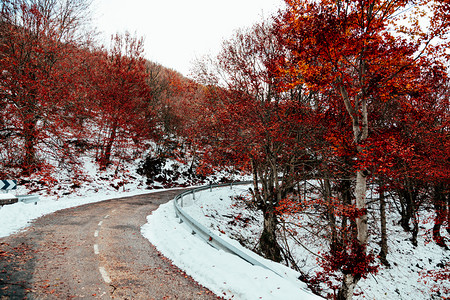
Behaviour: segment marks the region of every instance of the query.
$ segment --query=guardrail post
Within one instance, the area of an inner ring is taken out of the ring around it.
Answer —
[[[193,200],[193,201],[197,200],[195,198],[195,192],[196,191],[192,190]]]

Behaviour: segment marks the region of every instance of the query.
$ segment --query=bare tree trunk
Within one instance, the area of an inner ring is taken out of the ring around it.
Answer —
[[[450,196],[448,193],[447,195],[447,199],[446,203],[447,209],[447,227],[446,229],[449,234],[450,234]]]
[[[36,154],[36,148],[35,150],[37,134],[36,129],[36,121],[33,119],[29,120],[26,120],[24,123],[23,135],[25,144],[25,154],[23,164],[23,175],[31,175],[37,169]]]
[[[356,219],[356,226],[357,240],[360,245],[364,246],[364,250],[367,244],[368,238],[368,232],[366,199],[367,179],[364,170],[358,170],[356,174],[356,184],[355,188],[356,208],[360,214]],[[352,300],[354,290],[358,281],[359,281],[360,277],[355,276],[352,274],[343,274],[343,281],[338,293],[338,300]]]
[[[274,208],[277,200],[273,190],[275,177],[270,175],[266,176],[262,173],[256,160],[252,160],[253,183],[254,187],[253,196],[258,206],[264,214],[263,230],[259,240],[259,244],[261,251],[266,258],[278,262],[282,262],[281,248],[277,241],[276,231],[278,223],[277,215],[275,213]],[[262,190],[259,189],[260,182],[262,186]]]
[[[366,176],[363,171],[359,170],[357,172],[355,192],[356,202],[356,207],[360,213],[360,216],[356,219],[357,231],[357,236],[358,242],[362,245],[366,245],[368,240],[368,226],[367,222],[368,220],[367,213],[366,200],[367,180]]]
[[[344,176],[341,181],[339,186],[342,200],[341,200],[343,205],[349,207],[352,205],[352,201],[351,180],[350,176]],[[356,224],[355,220],[344,215],[341,222],[341,228],[343,229],[348,227],[352,228],[356,228]],[[344,229],[341,233],[341,239],[343,244],[349,243],[351,238],[356,238],[356,234],[350,235],[346,234]],[[346,166],[350,164],[346,158],[345,162]],[[350,232],[355,231],[352,229],[350,229]]]
[[[335,204],[330,202],[332,201],[331,188],[330,180],[326,177],[324,180],[324,198],[326,202],[327,208],[327,216],[326,216],[330,227],[331,233],[331,241],[330,246],[332,250],[332,251],[337,249],[341,246],[338,237],[336,222],[335,210],[334,209]]]
[[[100,159],[100,167],[103,169],[107,167],[110,163],[110,159],[112,150],[112,147],[116,138],[117,131],[117,127],[115,123],[112,127],[111,132],[108,138],[107,143],[102,154],[102,156]]]
[[[337,296],[337,300],[351,300],[353,296],[354,290],[355,287],[357,282],[352,274],[344,274],[344,277],[341,288],[340,288]]]
[[[419,226],[418,222],[419,222],[416,209],[414,204],[413,219],[412,217],[413,223],[412,236],[411,241],[413,245],[413,246],[417,247],[418,246],[418,242],[417,239],[419,230]]]
[[[381,236],[381,240],[380,244],[381,250],[379,254],[380,259],[383,265],[389,267],[390,265],[386,257],[388,253],[387,236],[386,215],[386,201],[384,191],[380,191],[380,197],[379,195],[380,205],[380,216]]]
[[[440,233],[441,228],[445,218],[446,210],[445,196],[443,194],[443,188],[442,184],[436,184],[434,188],[434,193],[433,197],[435,212],[436,213],[434,221],[433,232],[433,238],[437,245],[446,249],[448,248],[443,238]]]
[[[262,210],[264,215],[264,222],[263,231],[260,238],[260,243],[261,249],[265,256],[267,258],[276,262],[282,262],[281,248],[277,240],[276,231],[278,223],[277,215],[275,213],[275,209],[281,197],[281,192],[279,186],[277,165],[275,161],[269,159],[270,163],[270,170],[271,170],[267,176],[264,192]]]
[[[356,145],[356,150],[359,154],[363,149],[361,146],[368,137],[369,129],[367,104],[367,100],[363,91],[355,96],[352,102],[345,86],[340,81],[339,90],[347,111],[352,121],[352,125],[354,141]],[[368,239],[368,224],[366,196],[367,186],[367,179],[368,171],[364,169],[356,171],[355,200],[355,205],[358,212],[358,216],[356,219],[356,234],[358,243],[366,249]],[[344,278],[339,293],[343,298],[339,299],[352,299],[354,289],[360,278],[358,278],[351,274],[344,274]],[[360,64],[361,80],[364,80],[365,68],[365,61],[361,59]],[[366,254],[366,250],[365,251],[361,254]]]
[[[272,209],[269,211],[263,211],[264,215],[264,222],[263,231],[259,240],[261,249],[265,257],[276,262],[282,262],[281,249],[277,241],[276,231],[277,227],[277,218]]]
[[[405,232],[409,232],[411,231],[410,224],[409,224],[412,217],[412,206],[410,197],[406,190],[402,189],[402,190],[398,191],[399,198],[401,206],[401,215],[400,224],[402,228],[403,228]]]

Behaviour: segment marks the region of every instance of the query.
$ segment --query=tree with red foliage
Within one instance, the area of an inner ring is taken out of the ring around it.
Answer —
[[[100,142],[100,151],[97,158],[100,165],[103,169],[110,164],[113,147],[118,141],[128,144],[131,139],[137,144],[144,138],[153,136],[155,132],[155,121],[150,88],[146,81],[147,77],[145,62],[143,56],[143,40],[132,37],[127,32],[124,36],[117,34],[113,38],[110,51],[101,50],[93,53],[95,66],[92,70],[92,82],[95,102],[93,108],[94,122],[98,128],[98,138]]]
[[[417,14],[409,13],[412,19],[409,27],[398,21],[405,16],[401,12],[410,3],[407,1],[318,1],[286,0],[287,8],[277,21],[282,42],[290,51],[290,55],[285,60],[285,72],[290,74],[290,78],[299,78],[290,85],[305,85],[310,90],[325,94],[334,93],[333,97],[328,97],[324,99],[343,103],[352,127],[355,167],[355,207],[358,213],[355,220],[354,236],[359,245],[360,254],[370,259],[366,252],[368,238],[367,209],[366,193],[367,179],[372,172],[365,157],[371,146],[371,137],[375,134],[369,124],[373,123],[369,114],[371,108],[383,103],[403,100],[397,96],[407,84],[412,84],[407,71],[417,63],[417,58],[427,54],[440,55],[445,47],[446,43],[440,43],[436,46],[431,46],[430,41],[436,37],[445,35],[449,29],[447,20],[442,12],[450,5],[444,2],[433,2],[433,12],[431,26],[425,29],[418,25],[418,17],[424,15],[425,3],[413,7]],[[361,277],[349,272],[344,274],[342,285],[337,299],[352,299],[354,287]]]
[[[446,219],[445,213],[447,204],[446,197],[449,191],[450,176],[449,171],[449,142],[447,130],[448,126],[448,108],[450,104],[447,91],[448,79],[444,68],[441,63],[423,59],[417,70],[418,74],[412,88],[406,90],[404,97],[409,99],[396,109],[396,115],[389,121],[390,127],[386,132],[391,136],[387,138],[392,141],[389,146],[391,156],[385,160],[391,163],[391,168],[384,167],[385,181],[398,195],[401,218],[400,223],[406,231],[412,231],[412,244],[417,245],[419,210],[424,203],[435,207],[436,216],[433,235],[436,242],[443,247],[447,247],[440,235],[440,227]],[[379,157],[386,156],[380,153]]]
[[[202,108],[201,115],[195,118],[199,121],[198,141],[203,141],[205,159],[208,165],[221,166],[233,165],[252,174],[254,186],[252,190],[254,205],[260,209],[264,215],[263,230],[259,240],[260,251],[268,258],[278,262],[283,259],[280,246],[277,240],[278,220],[276,209],[282,199],[286,198],[289,193],[308,169],[305,162],[309,159],[305,146],[308,137],[316,141],[312,136],[315,132],[313,123],[314,113],[309,105],[309,94],[303,95],[300,87],[283,93],[279,90],[276,63],[283,52],[271,30],[269,24],[264,23],[256,25],[248,31],[237,31],[231,40],[224,42],[222,51],[209,70],[205,65],[199,68],[206,90],[206,103]],[[218,82],[223,87],[218,87]]]
[[[88,1],[77,1],[60,2],[43,0],[37,1],[11,0],[2,2],[0,21],[0,85],[1,89],[0,93],[3,119],[2,134],[5,148],[2,150],[10,154],[9,166],[21,169],[23,174],[28,175],[39,169],[42,165],[37,154],[38,150],[45,150],[44,141],[49,137],[54,137],[60,134],[63,123],[61,110],[67,103],[71,101],[74,94],[67,90],[67,85],[71,86],[77,75],[72,74],[73,58],[74,45],[79,41],[77,31],[86,21]]]

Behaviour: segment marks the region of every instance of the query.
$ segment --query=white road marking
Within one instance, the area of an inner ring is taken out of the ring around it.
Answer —
[[[104,281],[107,283],[111,283],[111,280],[108,274],[104,268],[105,267],[99,267],[99,270],[102,276]]]
[[[116,210],[117,209],[113,209],[112,212],[115,212]]]
[[[111,280],[109,276],[104,267],[99,267],[99,271],[103,279],[107,284],[111,283]],[[99,253],[99,251],[98,244],[94,244],[94,252],[97,256]],[[99,230],[95,230],[94,235],[94,237],[98,237],[99,233]],[[103,220],[98,223],[98,226],[102,226],[103,222]],[[106,215],[105,217],[104,215],[104,219],[107,219],[109,216],[110,215]]]

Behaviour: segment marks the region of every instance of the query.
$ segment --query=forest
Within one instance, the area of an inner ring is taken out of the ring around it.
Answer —
[[[288,250],[280,245],[279,235],[282,225],[289,221],[294,229],[304,225],[292,221],[295,216],[306,215],[315,220],[327,249],[318,260],[322,270],[312,278],[304,278],[313,289],[333,276],[339,283],[328,297],[338,299],[352,299],[357,281],[377,273],[380,266],[390,266],[387,229],[387,207],[395,207],[398,224],[411,236],[408,242],[416,246],[423,219],[432,222],[431,241],[446,250],[450,248],[450,103],[449,58],[450,2],[446,0],[285,0],[285,9],[249,28],[237,29],[232,37],[224,41],[218,56],[206,56],[195,62],[192,79],[144,58],[143,39],[125,32],[112,36],[109,46],[100,44],[90,26],[90,0],[2,0],[0,26],[0,175],[2,179],[22,178],[23,185],[35,181],[50,190],[59,183],[52,175],[60,169],[70,173],[74,186],[83,181],[83,169],[79,159],[82,154],[91,156],[102,170],[140,157],[145,162],[141,175],[154,179],[156,166],[162,160],[173,159],[189,165],[189,175],[200,183],[208,175],[227,169],[252,176],[253,186],[248,203],[264,215],[258,251],[267,258],[298,268]],[[450,296],[450,266],[448,262],[426,276],[436,283],[433,290],[444,298]],[[315,188],[316,197],[309,197],[306,183],[313,180],[319,183]],[[368,185],[376,187],[376,197],[367,197]],[[376,252],[369,245],[369,239],[377,241],[380,250]]]

